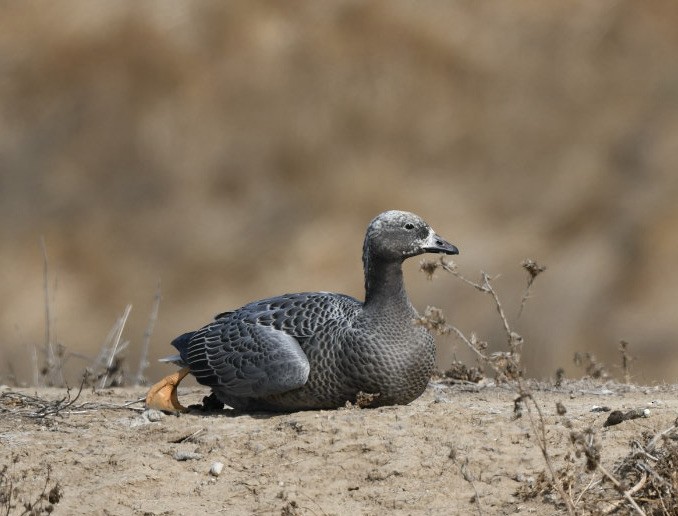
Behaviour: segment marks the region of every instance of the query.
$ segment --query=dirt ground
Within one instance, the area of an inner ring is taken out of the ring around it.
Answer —
[[[17,389],[0,386],[0,513],[23,514],[25,502],[34,503],[35,514],[113,514],[117,515],[232,514],[328,515],[337,514],[566,514],[566,508],[544,480],[547,466],[537,443],[538,426],[533,426],[525,408],[517,419],[514,410],[515,388],[491,383],[451,385],[433,381],[422,397],[407,406],[364,409],[353,407],[329,411],[241,415],[192,413],[175,416],[143,411],[140,403],[124,405],[145,395],[142,389],[85,390],[71,405],[64,389]],[[678,386],[645,387],[577,381],[554,387],[531,386],[533,396],[543,411],[548,451],[557,474],[569,475],[568,493],[580,514],[609,510],[620,497],[598,471],[587,473],[584,455],[577,457],[569,435],[589,428],[603,467],[614,475],[634,439],[641,441],[671,427],[678,414]],[[603,427],[609,413],[591,410],[602,405],[614,410],[649,409],[648,417],[628,420],[614,426]],[[199,403],[206,390],[192,387],[180,390],[183,403]],[[225,465],[216,477],[209,470],[216,461]],[[557,414],[556,402],[561,402],[567,413]],[[628,514],[630,509],[624,505],[615,514]],[[662,514],[677,514],[670,506]]]

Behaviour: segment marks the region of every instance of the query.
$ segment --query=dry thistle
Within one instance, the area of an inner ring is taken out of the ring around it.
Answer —
[[[533,283],[537,276],[546,270],[546,266],[542,266],[538,264],[534,260],[530,259],[525,259],[520,265],[527,271],[529,276],[527,281],[527,285],[522,297],[520,307],[518,313],[518,318],[521,315],[526,302],[529,297],[530,289]]]
[[[430,260],[420,260],[420,269],[426,276],[427,280],[432,280],[434,274],[438,267],[438,263],[434,261]]]
[[[424,259],[420,261],[420,270],[425,273],[428,280],[432,280],[434,274],[437,269],[440,268],[445,271],[451,273],[455,273],[457,266],[453,261],[449,260],[445,260],[445,258],[441,256],[438,260],[428,260]]]
[[[480,340],[475,332],[471,333],[470,341],[474,348],[479,351],[481,352],[485,352],[488,348],[489,345],[487,341]]]
[[[451,260],[446,260],[443,256],[439,256],[439,267],[443,269],[445,271],[451,273],[456,273],[457,269],[457,265]]]
[[[451,331],[450,327],[446,324],[446,320],[442,311],[442,310],[436,307],[427,306],[423,316],[416,318],[414,322],[424,327],[430,331],[434,331],[440,335],[446,335]]]
[[[525,259],[520,265],[527,271],[531,278],[527,281],[531,284],[537,276],[546,270],[547,268],[546,266],[542,266],[538,264],[534,260],[530,259]]]
[[[582,453],[586,458],[586,467],[589,472],[596,470],[600,463],[602,447],[601,443],[597,438],[594,431],[591,427],[589,427],[580,432],[572,431],[570,435],[570,439],[575,448],[575,453],[578,458],[582,456]]]

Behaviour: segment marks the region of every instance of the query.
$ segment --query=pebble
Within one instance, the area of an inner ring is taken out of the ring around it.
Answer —
[[[156,422],[161,420],[166,417],[162,411],[154,409],[146,409],[141,415],[150,422]]]
[[[224,465],[222,462],[216,462],[212,463],[211,467],[209,472],[211,476],[217,477],[220,475],[223,469]]]
[[[132,428],[149,424],[153,422],[157,422],[161,420],[167,416],[161,411],[153,409],[147,409],[138,416],[130,421],[128,420],[127,424]]]

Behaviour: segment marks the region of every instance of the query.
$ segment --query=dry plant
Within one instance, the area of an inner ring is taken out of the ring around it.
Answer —
[[[621,340],[620,343],[619,350],[621,358],[621,366],[624,378],[624,382],[628,385],[631,381],[631,362],[636,358],[629,354],[629,344],[626,340]]]
[[[46,399],[38,396],[34,396],[12,391],[7,391],[0,393],[0,417],[6,418],[13,417],[20,417],[35,420],[49,421],[56,417],[80,414],[105,409],[119,409],[143,411],[143,408],[132,407],[132,405],[139,403],[144,399],[135,400],[122,404],[85,402],[77,403],[85,385],[84,377],[77,392],[72,396],[70,388],[66,388],[66,395],[57,399]]]
[[[588,428],[581,432],[571,431],[571,440],[578,455],[586,457],[587,470],[597,472],[600,478],[591,480],[578,497],[587,512],[607,515],[622,511],[643,515],[651,514],[670,516],[678,516],[678,418],[671,427],[656,433],[644,432],[640,439],[633,439],[630,444],[630,451],[611,472],[600,463],[601,446],[593,429]]]
[[[103,343],[98,355],[86,370],[87,379],[99,384],[97,388],[117,387],[124,386],[127,382],[124,365],[125,361],[123,353],[129,345],[129,341],[120,341],[133,305],[128,304],[119,318],[115,322]],[[158,316],[162,290],[158,282],[148,323],[143,337],[138,367],[134,379],[134,384],[138,386],[147,384],[144,372],[149,365],[148,356],[150,341]]]
[[[520,317],[524,308],[526,302],[529,297],[531,287],[533,283],[537,276],[546,270],[546,267],[538,264],[532,259],[526,259],[521,264],[528,274],[527,284],[522,297],[517,317]]]
[[[86,383],[103,388],[115,386],[123,386],[126,382],[123,353],[130,342],[121,340],[124,329],[132,308],[131,304],[127,305],[122,314],[116,321],[106,337],[96,358],[92,358],[78,353],[69,352],[66,347],[57,340],[56,325],[55,295],[57,282],[56,278],[52,279],[45,240],[41,238],[41,245],[43,264],[43,287],[45,330],[44,341],[41,350],[36,345],[28,346],[33,370],[33,386],[68,387],[64,374],[64,367],[70,358],[83,359],[90,363],[85,369]],[[148,356],[151,338],[158,316],[161,293],[160,283],[158,282],[148,323],[143,337],[139,362],[134,379],[135,386],[147,383],[143,373],[149,365]],[[7,366],[13,384],[19,384],[10,362]]]
[[[439,268],[480,292],[489,295],[500,318],[507,339],[507,350],[487,354],[487,343],[481,341],[473,334],[469,338],[460,330],[454,326],[447,324],[441,310],[434,307],[428,307],[424,315],[416,322],[443,335],[453,333],[473,351],[479,360],[494,370],[497,382],[514,382],[518,395],[514,403],[514,415],[519,418],[526,412],[538,446],[546,463],[550,478],[550,485],[557,491],[569,514],[576,514],[574,505],[555,469],[548,448],[545,420],[542,410],[524,381],[521,366],[521,353],[524,342],[522,337],[512,329],[500,299],[492,284],[493,278],[481,270],[481,282],[475,282],[463,276],[453,262],[440,257],[437,261],[422,260],[419,267],[430,278]],[[527,285],[522,297],[521,310],[529,296],[529,291],[537,276],[547,269],[532,260],[526,260],[521,264],[529,274]]]
[[[147,327],[144,334],[138,368],[135,380],[135,386],[146,385],[147,381],[144,374],[145,369],[150,365],[148,359],[148,354],[150,346],[150,340],[158,317],[160,301],[161,301],[161,284],[158,282],[155,294],[152,308]]]
[[[633,440],[630,453],[612,471],[601,463],[602,443],[593,427],[576,430],[572,428],[572,423],[563,417],[568,412],[562,403],[556,404],[556,413],[563,418],[563,425],[570,430],[571,452],[566,455],[563,467],[556,468],[549,447],[544,413],[523,378],[520,363],[521,353],[524,343],[522,337],[513,331],[489,275],[481,271],[481,282],[471,281],[459,273],[454,263],[441,258],[437,261],[423,261],[420,268],[430,278],[437,269],[442,269],[480,292],[490,295],[502,323],[507,341],[507,351],[487,353],[488,344],[473,334],[469,338],[457,328],[447,323],[441,309],[428,307],[418,323],[443,335],[454,334],[475,354],[479,361],[494,370],[498,382],[511,382],[519,395],[514,401],[514,414],[516,418],[527,416],[533,435],[547,468],[530,487],[518,491],[526,498],[542,495],[552,503],[563,506],[569,514],[625,514],[678,516],[678,418],[670,428],[653,435],[646,433],[643,438]],[[588,376],[595,379],[604,379],[608,377],[606,370],[591,353],[575,354],[575,364],[584,368]],[[532,260],[525,260],[522,265],[529,275],[518,315],[522,312],[535,278],[546,269]],[[623,340],[619,348],[625,380],[630,381],[630,364],[629,345]],[[643,409],[622,413],[619,422],[647,415]],[[581,457],[585,459],[583,469],[576,464]],[[562,383],[564,371],[557,375],[557,382]]]
[[[584,353],[576,352],[573,359],[574,363],[576,366],[584,369],[587,376],[593,379],[599,379],[604,380],[609,378],[609,374],[603,364],[599,362],[594,354],[589,352]]]
[[[129,341],[120,342],[124,328],[133,306],[128,304],[122,314],[116,321],[107,336],[97,357],[86,370],[86,378],[88,381],[93,380],[102,389],[107,387],[124,385],[124,377],[122,352],[127,348]]]
[[[542,495],[547,502],[556,503],[552,496],[554,489],[562,500],[563,492],[570,502],[575,514],[594,514],[598,515],[623,514],[678,516],[678,418],[668,429],[655,433],[645,431],[641,438],[631,440],[629,453],[612,468],[604,465],[601,459],[603,449],[602,442],[595,428],[588,426],[578,430],[574,429],[571,421],[563,418],[563,425],[570,430],[569,440],[572,450],[565,455],[564,465],[553,473],[550,478],[557,478],[561,484],[562,490],[543,472],[534,483],[522,486],[517,493],[526,499]],[[640,408],[624,414],[618,422],[648,415]],[[560,416],[566,415],[565,407],[556,410]],[[541,453],[549,453],[544,446]]]
[[[415,321],[430,330],[442,335],[455,334],[475,354],[481,364],[486,365],[494,370],[497,381],[517,380],[522,377],[522,370],[520,366],[523,338],[511,328],[502,304],[498,295],[492,284],[493,278],[481,270],[481,282],[475,282],[468,279],[459,272],[455,263],[440,256],[437,261],[424,260],[420,261],[420,268],[430,280],[437,269],[447,272],[479,292],[490,295],[501,321],[507,340],[507,350],[487,354],[487,342],[481,340],[473,333],[468,337],[456,327],[447,323],[442,311],[435,307],[427,307],[423,316]],[[522,265],[530,264],[531,273],[526,292],[523,297],[527,300],[527,294],[536,276],[547,268],[539,266],[533,260],[526,260]]]
[[[56,327],[55,295],[57,282],[50,279],[50,268],[44,236],[41,240],[41,246],[43,262],[43,282],[44,302],[45,336],[42,350],[43,362],[39,364],[39,352],[34,344],[31,350],[31,361],[33,365],[33,384],[37,386],[66,387],[67,385],[64,375],[64,366],[70,357],[86,358],[78,354],[67,352],[66,347],[57,340]],[[128,305],[123,314],[117,321],[104,343],[99,355],[85,371],[87,377],[100,382],[100,388],[112,385],[122,385],[123,381],[121,352],[128,346],[127,342],[119,342],[132,305]]]
[[[24,486],[28,473],[19,474],[14,471],[19,460],[17,456],[13,456],[10,464],[0,465],[0,513],[5,516],[16,515],[38,516],[51,514],[60,500],[63,494],[62,490],[58,482],[53,482],[51,478],[51,465],[45,465],[45,479],[40,492],[36,495],[26,492],[19,486]]]
[[[58,344],[56,337],[56,329],[55,312],[53,308],[54,298],[54,291],[56,291],[56,277],[54,280],[54,289],[50,290],[50,278],[49,263],[44,236],[41,239],[41,246],[43,258],[43,280],[44,302],[45,324],[45,338],[43,347],[44,363],[39,369],[39,375],[36,371],[34,377],[41,379],[43,384],[50,386],[60,386],[64,384],[63,369],[63,364],[65,352],[64,347]],[[34,347],[32,355],[34,367],[38,368],[37,352]]]
[[[469,470],[469,457],[460,458],[456,448],[452,445],[450,445],[450,451],[447,457],[459,466],[460,472],[465,481],[469,483],[474,492],[471,502],[475,504],[478,515],[482,516],[483,512],[479,494],[475,483],[475,479],[473,475]]]

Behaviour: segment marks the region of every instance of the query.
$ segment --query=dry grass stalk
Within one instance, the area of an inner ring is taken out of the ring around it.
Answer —
[[[150,344],[150,340],[158,317],[160,301],[161,301],[161,284],[158,282],[154,298],[153,306],[149,318],[148,324],[144,334],[138,368],[135,378],[135,386],[144,385],[148,382],[147,381],[144,375],[145,369],[149,366],[148,355]]]
[[[117,358],[118,353],[122,351],[126,345],[120,346],[120,341],[123,330],[132,308],[132,304],[128,304],[125,309],[122,315],[118,320],[115,326],[115,335],[112,341],[112,345],[110,349],[104,350],[107,357],[107,362],[105,372],[100,383],[100,388],[105,388],[107,384],[109,373],[114,372],[113,365]]]
[[[56,343],[56,336],[54,314],[52,308],[53,297],[50,290],[49,265],[45,239],[41,236],[41,246],[43,258],[43,283],[44,297],[45,319],[45,337],[44,346],[45,364],[41,371],[41,377],[46,378],[46,382],[48,386],[64,385],[64,380],[61,359],[63,355],[63,351]]]
[[[132,307],[132,305],[127,305],[123,313],[116,321],[109,332],[101,347],[99,354],[86,369],[85,374],[85,378],[88,382],[93,379],[95,382],[99,382],[99,388],[104,388],[108,386],[115,385],[119,386],[124,384],[124,378],[122,368],[123,359],[119,356],[127,348],[128,342],[120,342],[122,333]],[[111,375],[115,375],[110,380]]]

